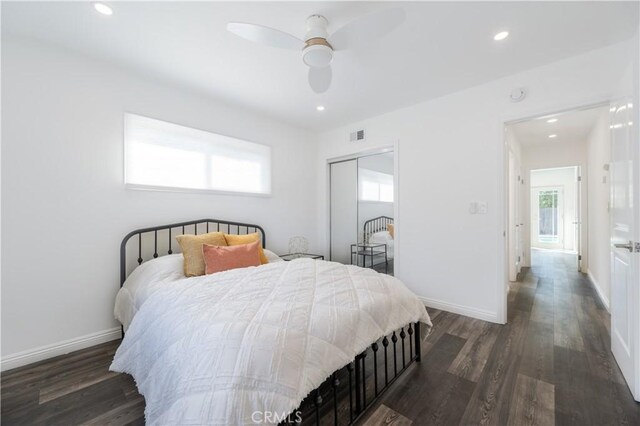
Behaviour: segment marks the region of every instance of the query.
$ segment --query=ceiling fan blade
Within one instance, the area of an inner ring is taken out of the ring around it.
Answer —
[[[357,48],[364,46],[370,43],[372,39],[380,38],[392,31],[404,22],[406,14],[402,8],[392,8],[371,13],[348,23],[339,29],[329,37],[328,41],[335,50],[341,50]]]
[[[321,68],[310,67],[308,77],[309,83],[312,89],[316,93],[323,93],[327,91],[331,84],[332,76],[332,70],[330,66],[325,67]]]
[[[254,42],[263,44],[274,47],[295,50],[302,50],[305,45],[303,41],[292,35],[269,27],[255,24],[234,22],[227,23],[227,30],[238,36]]]

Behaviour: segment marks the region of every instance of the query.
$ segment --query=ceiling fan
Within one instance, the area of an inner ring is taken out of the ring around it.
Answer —
[[[382,37],[400,25],[405,20],[405,11],[401,8],[393,8],[372,13],[348,23],[330,35],[327,31],[328,21],[323,15],[310,15],[306,21],[306,32],[304,40],[283,31],[256,24],[236,22],[227,23],[227,30],[241,37],[254,42],[274,47],[302,51],[302,61],[309,67],[308,81],[313,91],[319,94],[327,91],[331,84],[332,76],[331,64],[334,51],[348,50],[355,49],[370,44],[372,40]]]

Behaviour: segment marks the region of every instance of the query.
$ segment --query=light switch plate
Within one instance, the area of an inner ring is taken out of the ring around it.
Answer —
[[[487,214],[488,212],[488,203],[485,201],[481,201],[483,202],[477,202],[477,214]]]
[[[469,206],[469,213],[472,214],[477,214],[478,207],[477,202],[471,202]]]

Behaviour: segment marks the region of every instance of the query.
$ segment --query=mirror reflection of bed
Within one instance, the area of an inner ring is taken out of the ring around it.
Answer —
[[[372,154],[356,155],[351,158],[342,158],[338,161],[329,164],[331,193],[330,200],[330,259],[337,262],[371,268],[379,272],[394,275],[394,263],[394,154],[391,150]]]
[[[375,253],[371,255],[360,256],[360,266],[371,267],[376,271],[393,275],[394,245],[394,240],[393,236],[395,232],[394,222],[392,217],[384,216],[380,216],[366,221],[363,226],[363,250]]]

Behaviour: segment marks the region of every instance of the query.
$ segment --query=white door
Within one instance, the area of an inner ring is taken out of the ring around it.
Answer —
[[[637,401],[640,397],[639,369],[640,357],[637,346],[639,339],[640,317],[638,313],[638,288],[640,284],[637,261],[638,254],[635,250],[634,235],[634,220],[640,211],[637,206],[639,200],[635,198],[637,189],[633,187],[634,173],[638,167],[637,152],[634,148],[635,137],[630,132],[637,131],[636,124],[631,125],[633,115],[630,110],[632,106],[629,101],[614,103],[611,109],[612,138],[610,175],[611,179],[611,238],[612,242],[611,259],[611,349],[632,393]]]
[[[509,199],[508,206],[508,215],[509,231],[508,235],[509,255],[509,281],[514,282],[517,280],[517,275],[519,271],[519,267],[518,232],[519,224],[517,216],[517,206],[519,202],[517,195],[517,177],[515,156],[509,149],[508,176],[508,195]]]
[[[354,159],[330,164],[330,260],[345,264],[350,264],[352,260],[351,251],[351,245],[357,242],[357,193],[358,189],[357,170],[357,161]]]

